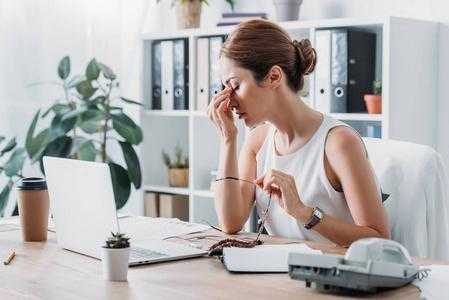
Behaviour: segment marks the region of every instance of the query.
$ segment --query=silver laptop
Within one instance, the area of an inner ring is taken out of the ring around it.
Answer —
[[[50,208],[52,213],[56,231],[58,245],[65,249],[100,259],[102,255],[102,248],[106,239],[111,233],[119,231],[119,227],[109,166],[104,163],[90,162],[68,159],[49,157],[44,157],[43,161],[47,182],[50,200]],[[152,239],[133,239],[133,236],[143,237],[141,232],[125,232],[131,239],[130,266],[202,256],[206,251],[172,242]]]

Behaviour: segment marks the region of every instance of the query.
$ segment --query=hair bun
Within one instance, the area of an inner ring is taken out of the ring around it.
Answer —
[[[302,75],[308,75],[313,72],[316,65],[317,57],[315,49],[313,48],[309,39],[303,39],[300,41],[295,40],[294,39],[293,44],[297,50],[300,59],[299,60],[299,71],[300,71]]]

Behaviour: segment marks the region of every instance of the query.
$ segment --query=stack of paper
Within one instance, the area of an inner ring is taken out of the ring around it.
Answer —
[[[180,236],[193,233],[202,232],[210,229],[210,227],[202,224],[184,222],[178,219],[170,218],[160,218],[138,217],[131,217],[127,218],[119,218],[120,231],[124,233],[134,233],[131,238],[140,240],[151,239],[167,239],[165,238]]]
[[[439,300],[448,299],[449,291],[449,265],[430,265],[421,267],[425,269],[430,269],[427,276],[421,280],[417,279],[413,281],[413,285],[417,286],[421,291],[421,299],[432,299]]]
[[[234,247],[230,248],[224,248],[223,252],[224,262],[225,265],[229,271],[240,272],[288,272],[288,254],[291,252],[297,252],[311,254],[322,254],[321,250],[315,250],[309,247],[305,244],[285,244],[281,245],[263,245],[252,248],[238,248]]]

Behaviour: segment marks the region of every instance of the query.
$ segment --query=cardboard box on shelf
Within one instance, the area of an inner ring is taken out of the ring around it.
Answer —
[[[189,221],[189,200],[188,196],[183,195],[163,194],[159,194],[159,217],[172,218],[178,218],[183,221]]]

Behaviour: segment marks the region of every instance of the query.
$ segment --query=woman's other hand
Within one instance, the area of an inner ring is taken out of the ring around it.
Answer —
[[[220,133],[222,139],[226,142],[235,140],[238,131],[236,125],[235,127],[234,118],[230,106],[231,101],[231,97],[234,91],[231,87],[226,87],[226,88],[213,97],[212,100],[207,109],[207,115],[215,125]]]
[[[290,175],[277,170],[272,169],[265,174],[256,179],[254,182],[257,186],[263,189],[266,193],[271,195],[286,212],[290,215],[297,219],[303,219],[304,212],[307,207],[303,203],[300,198],[298,193],[294,177]]]

